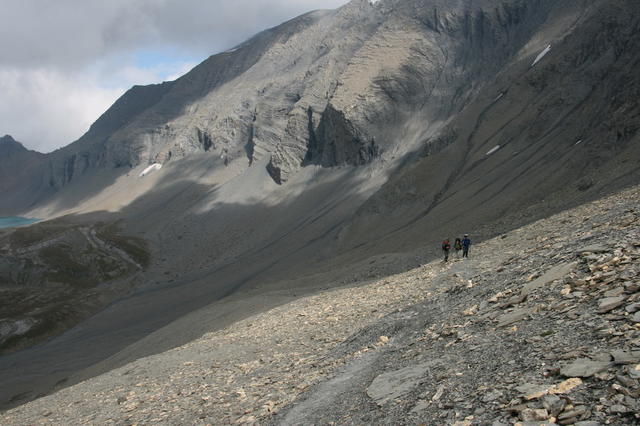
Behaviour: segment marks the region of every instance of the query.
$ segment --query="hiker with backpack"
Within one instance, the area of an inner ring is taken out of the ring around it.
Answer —
[[[456,258],[459,259],[460,257],[460,252],[462,249],[462,242],[460,238],[456,238],[454,243],[454,247],[456,254]]]
[[[444,262],[448,262],[449,252],[449,251],[451,247],[448,238],[446,238],[442,243],[442,249],[444,256]]]
[[[462,243],[463,255],[462,253],[463,258],[468,258],[468,254],[471,243],[471,241],[468,234],[466,234],[465,233],[464,238],[461,243]]]

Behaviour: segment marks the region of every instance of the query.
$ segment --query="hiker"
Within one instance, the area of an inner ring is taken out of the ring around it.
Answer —
[[[448,238],[446,238],[442,243],[442,248],[444,256],[444,262],[448,262],[449,252],[451,246]]]
[[[468,254],[470,245],[471,245],[471,241],[468,234],[465,234],[464,237],[463,241],[462,239],[463,258],[468,258]]]
[[[454,244],[454,248],[456,252],[456,258],[459,259],[460,257],[460,252],[462,249],[462,242],[460,238],[456,238]]]

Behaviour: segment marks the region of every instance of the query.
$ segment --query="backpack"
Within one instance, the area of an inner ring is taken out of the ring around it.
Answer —
[[[460,240],[461,239],[456,239],[455,244],[454,242],[454,247],[457,251],[458,250],[462,249],[462,244]]]
[[[449,250],[450,248],[450,244],[448,240],[444,240],[442,243],[442,249],[445,250]]]

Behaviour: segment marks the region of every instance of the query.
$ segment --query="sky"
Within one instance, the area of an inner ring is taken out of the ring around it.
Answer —
[[[98,117],[120,96],[133,85],[157,83],[174,80],[211,55],[231,48],[258,32],[314,9],[339,7],[348,0],[6,0],[0,0],[2,22],[0,26],[0,136],[9,134],[29,148],[44,152],[49,152],[72,142],[81,136]]]

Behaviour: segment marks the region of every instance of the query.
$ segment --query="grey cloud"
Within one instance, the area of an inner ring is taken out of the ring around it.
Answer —
[[[312,9],[338,7],[347,0],[108,0],[58,0],[54,1],[32,0],[22,0],[3,4],[3,23],[0,27],[0,66],[27,67],[46,67],[75,68],[92,62],[97,57],[120,54],[132,50],[169,45],[194,55],[206,56],[236,44],[257,32]]]
[[[0,105],[0,134],[10,133],[29,147],[49,151],[69,143],[79,137],[88,127],[116,98],[133,84],[147,84],[177,73],[188,63],[194,63],[241,42],[258,32],[313,9],[338,7],[348,0],[51,0],[16,0],[3,2],[1,10],[0,39],[0,92],[4,100]],[[156,64],[136,64],[133,60],[135,52],[166,52],[178,58],[167,58],[173,70],[168,73],[145,68]],[[165,75],[155,80],[154,73]]]

